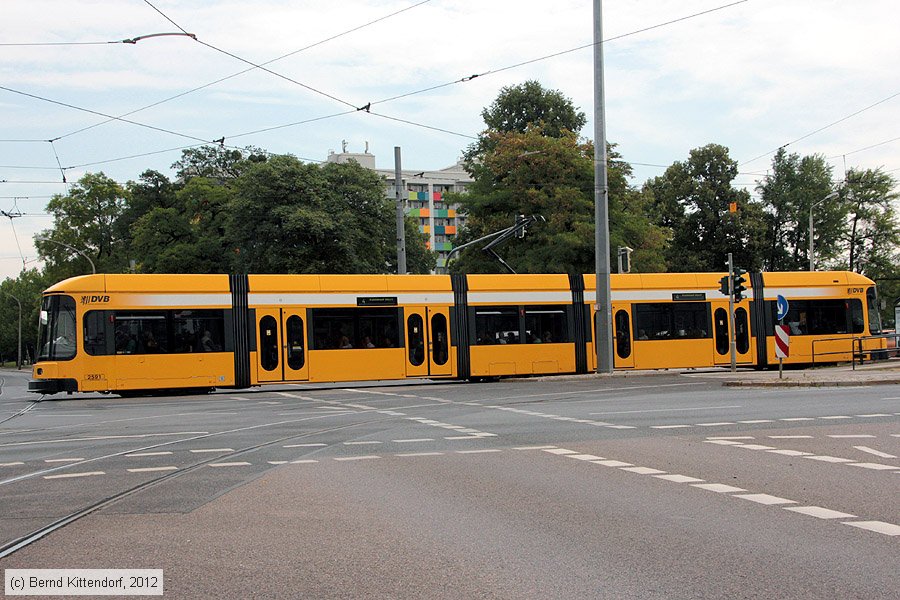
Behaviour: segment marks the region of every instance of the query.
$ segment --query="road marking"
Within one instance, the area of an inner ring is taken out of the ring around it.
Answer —
[[[214,453],[233,452],[234,450],[230,448],[220,448],[216,449],[193,449],[189,451],[192,453]]]
[[[810,421],[814,420],[814,418],[802,417],[798,417],[794,418],[782,418],[778,420],[783,421],[790,422],[799,421]]]
[[[636,427],[634,426],[620,425],[602,425],[607,428],[618,429],[636,429]]]
[[[348,457],[341,457],[333,459],[339,461],[348,461],[365,460],[380,459],[380,456],[372,455],[364,455],[366,456]]]
[[[628,467],[633,466],[632,463],[629,463],[616,460],[600,460],[598,461],[593,461],[592,460],[593,464],[598,464],[604,466],[617,468],[622,467]]]
[[[721,445],[742,445],[742,442],[731,440],[726,440],[705,440],[705,444],[706,443]]]
[[[769,450],[768,452],[776,454],[784,455],[789,456],[811,456],[813,453],[793,450],[781,449],[777,449],[773,450]]]
[[[694,487],[718,493],[724,493],[745,492],[745,489],[722,484],[710,483],[712,484],[690,484]]]
[[[22,465],[26,463],[22,462],[10,462],[8,463],[0,463],[0,467],[4,467]]]
[[[308,464],[317,463],[320,461],[313,459],[302,459],[298,460],[290,461],[290,464]]]
[[[834,435],[827,435],[826,437],[837,439],[845,439],[868,438],[874,438],[877,436],[868,434],[836,434]]]
[[[589,461],[593,460],[604,460],[604,457],[602,457],[590,454],[570,454],[566,457],[581,460]]]
[[[427,442],[434,441],[434,438],[413,438],[409,439],[396,439],[391,442],[398,443],[406,443]]]
[[[850,463],[849,466],[854,466],[874,470],[893,470],[898,468],[892,465],[888,465],[877,463]]]
[[[222,463],[211,463],[207,466],[212,467],[224,467],[245,466],[249,466],[252,464],[249,462],[224,462]]]
[[[710,440],[751,440],[756,438],[753,436],[712,436],[705,439]]]
[[[850,419],[853,417],[847,416],[825,416],[821,417],[817,417],[820,419],[829,420],[846,419]]]
[[[374,441],[361,441],[343,442],[343,445],[374,445],[380,444],[384,443],[380,441],[376,441],[372,440]]]
[[[803,457],[808,459],[832,463],[846,463],[855,462],[850,459],[828,456],[817,456],[809,456]]]
[[[735,423],[733,422],[714,422],[710,423],[702,423],[696,424],[696,426],[705,427],[721,426],[730,425],[735,425]]]
[[[449,440],[469,440],[478,439],[483,436],[471,435],[466,435],[464,436],[454,436],[444,437],[444,439]]]
[[[751,424],[770,423],[774,421],[772,420],[763,419],[760,419],[756,420],[748,420],[738,421],[738,423],[745,424]]]
[[[785,510],[787,510],[823,519],[854,518],[857,516],[816,506],[806,506],[804,507],[785,507]]]
[[[768,437],[772,439],[811,439],[814,437],[811,435],[773,435]]]
[[[766,505],[794,504],[797,502],[767,494],[740,494],[733,497],[735,497]]]
[[[77,438],[72,438],[32,441],[26,442],[19,442],[0,444],[0,447],[5,447],[46,444],[55,443],[67,443],[83,441],[92,441],[114,439],[136,439],[154,437],[184,435],[202,435],[210,433],[205,431],[188,431],[186,432],[160,433],[131,435],[105,436],[97,436]]]
[[[883,452],[864,446],[854,446],[854,448],[863,452],[869,453],[882,458],[897,458],[897,456]]]
[[[746,449],[757,450],[772,450],[776,448],[772,447],[758,444],[745,444],[738,447]]]
[[[704,410],[723,409],[740,408],[742,405],[731,405],[727,406],[719,406],[697,407],[670,409],[658,409],[636,410],[626,411],[604,412],[592,412],[588,415],[602,415],[625,414],[647,413],[658,412],[670,412],[687,411]]]
[[[69,458],[47,459],[43,461],[46,463],[56,463],[75,462],[84,461],[84,458],[76,458]]]
[[[468,454],[485,453],[490,453],[501,452],[501,449],[481,449],[479,450],[467,450],[455,451],[458,453]]]
[[[268,464],[274,465],[278,465],[287,464],[288,461],[268,461],[267,460]]]
[[[43,479],[55,479],[72,478],[92,476],[99,475],[105,475],[106,473],[102,471],[97,471],[93,472],[74,473],[44,476]]]
[[[641,467],[627,467],[620,469],[623,471],[631,472],[643,475],[651,475],[664,474],[667,472],[647,467]]]
[[[650,426],[651,428],[658,429],[668,429],[685,428],[689,428],[693,426],[691,425],[684,424],[680,424],[678,425],[666,425]]]
[[[557,447],[550,445],[546,445],[542,446],[534,446],[514,447],[513,450],[547,450],[552,449]]]
[[[161,451],[157,452],[145,452],[129,454],[125,455],[127,457],[147,457],[154,456],[171,455],[174,453],[170,451]]]
[[[879,521],[862,521],[858,522],[843,522],[842,524],[848,525],[859,528],[891,536],[895,536],[900,535],[900,526]]]
[[[663,475],[654,475],[654,477],[673,482],[680,483],[691,483],[702,482],[706,480],[693,477],[677,474],[665,474]]]
[[[443,455],[443,452],[422,452],[418,453],[401,453],[395,454],[395,456],[402,457],[409,457],[432,456],[436,456]]]
[[[167,471],[176,470],[179,468],[175,466],[165,466],[163,467],[158,467],[136,468],[131,468],[126,470],[129,472],[135,473],[146,472],[152,472]]]
[[[284,445],[283,448],[292,448],[313,447],[323,447],[328,444],[322,443],[303,443],[305,444],[300,444]]]
[[[875,413],[873,414],[867,414],[855,415],[858,417],[865,418],[884,417],[893,416],[887,413]]]

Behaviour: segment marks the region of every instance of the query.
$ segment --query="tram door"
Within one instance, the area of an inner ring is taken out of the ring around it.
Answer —
[[[305,321],[305,309],[289,308],[282,310],[281,323],[283,335],[282,354],[284,377],[285,381],[303,381],[309,378],[306,352]]]
[[[280,349],[282,344],[281,327],[281,309],[272,309],[258,308],[256,312],[257,346],[257,377],[259,382],[283,381],[283,369]]]
[[[614,338],[613,342],[614,352],[614,368],[635,368],[635,362],[633,348],[633,340],[631,322],[631,317],[628,309],[628,305],[619,305],[613,304],[613,312]]]
[[[452,364],[450,360],[449,327],[449,309],[445,307],[427,307],[416,306],[405,309],[406,348],[406,374],[410,377],[422,377],[452,374]]]

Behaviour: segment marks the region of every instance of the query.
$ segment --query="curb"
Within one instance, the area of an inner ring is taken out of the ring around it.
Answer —
[[[882,385],[900,384],[900,379],[876,379],[872,380],[842,381],[763,381],[726,381],[721,384],[725,387],[852,387]]]

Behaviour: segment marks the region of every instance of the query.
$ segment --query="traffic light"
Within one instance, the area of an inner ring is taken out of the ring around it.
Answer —
[[[735,302],[739,302],[744,299],[743,293],[748,288],[744,285],[747,281],[744,276],[747,272],[746,270],[739,268],[735,268],[734,270],[733,293]]]
[[[728,296],[730,295],[729,284],[729,276],[725,275],[720,280],[720,291],[723,295]]]

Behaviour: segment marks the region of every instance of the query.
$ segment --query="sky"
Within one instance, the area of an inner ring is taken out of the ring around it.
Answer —
[[[594,138],[592,1],[584,0],[142,0],[2,0],[0,7],[0,210],[13,217],[0,216],[0,278],[14,277],[24,268],[40,267],[32,239],[54,224],[45,207],[50,198],[84,175],[101,171],[123,184],[151,168],[174,178],[172,167],[184,148],[224,138],[228,146],[253,146],[310,161],[325,161],[329,151],[363,152],[367,144],[379,168],[392,169],[395,145],[401,147],[404,169],[433,170],[453,165],[484,127],[481,114],[504,87],[535,80],[566,95],[589,119],[581,135]],[[838,182],[847,168],[881,168],[900,180],[900,35],[900,4],[894,0],[607,0],[603,3],[605,134],[634,169],[632,184],[639,186],[708,142],[725,145],[741,168],[735,185],[752,190],[768,171],[775,149],[826,156]]]

